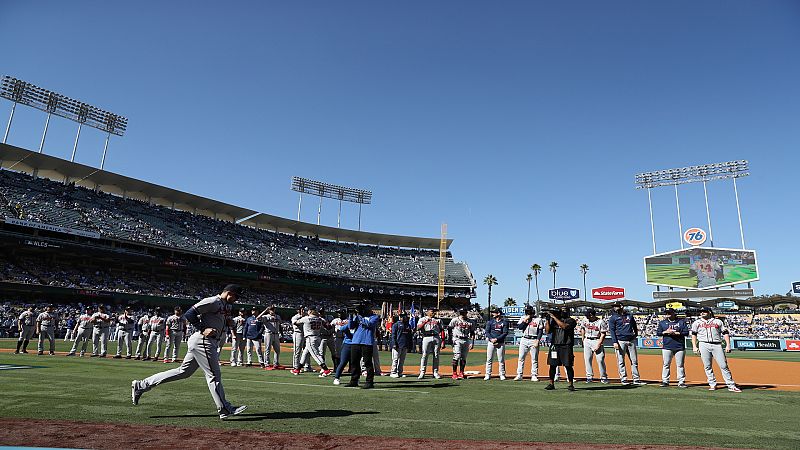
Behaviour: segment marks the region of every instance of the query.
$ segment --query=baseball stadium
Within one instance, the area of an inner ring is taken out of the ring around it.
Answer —
[[[796,5],[708,1],[670,4],[509,2],[501,8],[478,2],[384,4],[380,2],[207,4],[199,2],[30,5],[12,0],[0,6],[0,36],[6,44],[0,83],[0,114],[10,113],[0,141],[0,449],[286,449],[380,447],[403,449],[800,449],[800,281],[792,283],[797,210],[776,221],[772,199],[794,191],[796,149],[796,104],[789,105],[798,79]],[[760,177],[744,187],[751,168],[749,154]]]

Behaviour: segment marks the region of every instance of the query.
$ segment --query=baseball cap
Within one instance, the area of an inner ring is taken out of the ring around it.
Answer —
[[[458,311],[459,315],[463,315],[467,314],[468,310],[465,308],[460,308]]]
[[[491,312],[492,313],[501,313],[502,315],[502,311],[501,309],[496,307],[492,307]]]
[[[701,312],[713,312],[711,307],[705,306],[700,309]]]
[[[592,308],[588,308],[585,312],[585,315],[588,316],[596,315],[596,311]]]
[[[669,315],[676,312],[673,308],[667,308],[664,313]]]
[[[242,295],[243,290],[242,286],[241,286],[237,284],[229,284],[224,287],[223,292],[227,291],[232,293],[238,296]]]
[[[623,307],[623,303],[619,301],[617,301],[613,303],[612,306],[615,307],[620,306],[618,307]]]

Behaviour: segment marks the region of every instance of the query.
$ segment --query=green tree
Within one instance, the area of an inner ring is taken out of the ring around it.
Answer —
[[[556,289],[556,274],[558,267],[558,263],[554,261],[549,264],[549,268],[552,273],[553,273],[553,289]]]
[[[511,297],[509,297],[505,300],[504,305],[505,306],[516,306],[516,301]]]
[[[487,317],[487,321],[490,317],[491,307],[491,300],[492,286],[499,284],[497,280],[492,274],[488,274],[483,281],[488,287],[488,296]]]
[[[588,293],[586,289],[587,288],[586,281],[586,275],[589,269],[588,265],[584,263],[579,266],[579,268],[583,276],[584,298],[584,300],[588,301]]]
[[[526,306],[530,306],[530,298],[531,282],[533,278],[532,274],[528,273],[526,277],[527,285],[528,285],[527,294]]]
[[[536,290],[537,298],[537,310],[540,310],[541,306],[540,303],[541,303],[538,284],[538,276],[542,269],[540,265],[535,263],[531,267],[532,272],[533,272]]]

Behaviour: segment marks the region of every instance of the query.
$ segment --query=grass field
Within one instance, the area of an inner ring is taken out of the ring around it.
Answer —
[[[263,371],[255,369],[223,367],[223,378],[228,400],[250,406],[246,414],[225,422],[218,419],[201,373],[181,382],[164,385],[145,394],[138,408],[130,404],[130,379],[145,377],[165,368],[165,364],[122,360],[20,355],[1,352],[0,364],[31,365],[32,369],[0,370],[0,415],[4,417],[172,425],[187,427],[211,427],[296,433],[365,434],[452,439],[486,439],[555,442],[691,445],[766,448],[797,448],[800,436],[796,423],[800,404],[800,392],[747,389],[742,393],[708,392],[703,387],[662,389],[654,386],[631,388],[615,385],[577,383],[578,391],[570,394],[560,382],[556,391],[544,391],[544,383],[473,379],[464,381],[375,378],[377,389],[369,391],[332,386],[331,379],[319,379],[315,374],[290,375],[288,371]],[[480,365],[484,356],[480,348],[471,354],[470,365]],[[413,370],[420,357],[411,353],[406,365]],[[0,347],[13,348],[13,341],[3,340]],[[517,358],[509,358],[509,369],[512,373]],[[451,355],[445,352],[441,361],[447,365]],[[776,354],[762,351],[758,356],[771,357]],[[750,357],[748,352],[734,352],[736,356]],[[58,351],[64,351],[66,343],[59,343]],[[381,361],[388,362],[388,355],[381,354]]]

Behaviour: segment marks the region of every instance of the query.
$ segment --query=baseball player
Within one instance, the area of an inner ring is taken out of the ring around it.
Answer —
[[[89,306],[85,308],[85,312],[78,317],[74,331],[74,340],[73,345],[70,351],[66,356],[75,356],[78,346],[82,344],[80,352],[80,357],[83,357],[86,351],[88,343],[92,337],[92,322],[93,308]]]
[[[332,319],[325,314],[324,309],[320,307],[319,316],[325,320],[325,324],[320,331],[321,342],[320,343],[319,352],[324,361],[326,357],[326,350],[330,350],[334,368],[338,366],[339,356],[336,351],[334,340],[334,329],[331,323]]]
[[[125,344],[126,350],[126,359],[131,359],[132,340],[131,338],[135,325],[135,320],[131,313],[131,307],[126,307],[123,313],[117,317],[117,351],[114,357],[116,360],[121,358],[122,345]]]
[[[159,307],[156,307],[154,314],[150,318],[150,334],[147,344],[145,348],[143,360],[147,361],[152,359],[154,362],[158,362],[164,340],[165,332],[165,318],[161,316],[161,312]],[[155,342],[155,353],[151,352]]]
[[[329,326],[328,322],[319,316],[317,309],[314,306],[308,309],[308,315],[300,318],[294,323],[303,327],[303,335],[305,339],[305,345],[303,353],[300,360],[305,360],[308,353],[317,363],[321,368],[319,377],[326,377],[332,373],[326,364],[324,359],[320,353],[321,331],[324,327]],[[300,372],[300,365],[294,367],[291,373],[298,376]]]
[[[469,351],[474,348],[475,330],[476,326],[474,322],[467,318],[468,311],[465,307],[458,311],[458,316],[450,321],[448,325],[453,349],[452,374],[451,378],[454,380],[461,380],[466,378],[464,372]]]
[[[588,308],[585,313],[585,317],[580,320],[579,327],[579,331],[583,346],[584,359],[586,371],[586,383],[593,383],[593,374],[594,376],[592,362],[593,356],[597,362],[599,370],[601,383],[608,384],[608,377],[605,362],[605,353],[603,345],[605,337],[608,331],[608,326],[604,319],[598,317],[594,309]]]
[[[496,355],[498,361],[499,371],[499,377],[501,381],[506,380],[505,353],[505,340],[509,331],[509,324],[507,320],[502,317],[502,311],[498,307],[492,310],[492,318],[488,321],[485,329],[487,342],[486,372],[484,380],[491,380],[492,365]]]
[[[246,321],[244,309],[240,309],[237,316],[232,319],[232,325],[230,330],[231,342],[231,352],[230,363],[231,367],[242,366],[243,364],[243,357],[245,346],[244,330]]]
[[[28,345],[35,332],[36,317],[33,306],[29,306],[26,310],[22,312],[18,318],[17,325],[19,333],[19,337],[16,349],[15,354],[24,353],[28,353],[27,348]]]
[[[636,345],[636,340],[638,333],[637,325],[633,315],[624,311],[622,302],[617,301],[613,304],[612,313],[608,322],[609,333],[616,353],[621,384],[628,385],[627,373],[625,363],[625,354],[630,359],[632,376],[634,385],[646,385],[647,383],[641,381],[638,369],[638,357]]]
[[[418,379],[424,379],[429,355],[433,354],[433,377],[440,380],[439,368],[440,350],[444,348],[443,333],[444,329],[441,320],[435,317],[439,309],[431,306],[426,312],[426,316],[421,319],[417,325],[417,329],[423,334],[423,343],[422,354],[420,362],[420,370]]]
[[[293,361],[292,368],[298,370],[303,364],[302,357],[304,354],[304,347],[305,343],[303,337],[303,325],[297,323],[301,318],[305,316],[305,307],[299,307],[296,313],[290,320],[292,324],[293,332]]]
[[[43,355],[44,345],[43,341],[45,337],[49,340],[49,355],[55,355],[55,331],[58,320],[57,314],[53,310],[53,305],[48,305],[45,311],[38,315],[36,321],[36,332],[39,336],[38,341],[38,355]]]
[[[721,266],[718,262],[707,257],[698,260],[692,265],[697,275],[697,288],[714,287],[717,283],[716,276],[717,272],[721,270]]]
[[[334,318],[329,324],[333,327],[334,339],[334,344],[335,352],[339,360],[339,364],[337,364],[337,368],[341,365],[343,356],[343,348],[345,336],[344,337],[344,332],[341,327],[347,322],[348,315],[346,311],[341,311],[339,316]]]
[[[217,409],[220,419],[224,420],[233,415],[238,415],[245,410],[246,406],[234,406],[226,400],[221,379],[221,373],[217,345],[226,325],[232,305],[242,293],[242,288],[238,285],[233,284],[225,286],[221,294],[201,300],[190,308],[184,316],[198,331],[189,338],[187,354],[179,367],[153,375],[143,380],[132,380],[131,385],[131,398],[134,405],[138,404],[143,393],[161,384],[188,378],[199,368],[204,372],[208,387]]]
[[[75,327],[76,321],[74,317],[70,315],[67,319],[64,326],[65,330],[64,342],[70,341],[74,340],[73,332]]]
[[[408,317],[405,313],[401,313],[397,320],[393,321],[389,342],[392,354],[392,360],[390,373],[390,377],[394,378],[405,377],[404,370],[404,364],[407,353],[412,344],[412,339],[413,331],[411,328]]]
[[[91,357],[106,357],[109,332],[109,328],[111,324],[112,319],[110,315],[106,313],[105,306],[100,305],[97,312],[92,315],[91,319],[93,327],[92,342],[92,352]]]
[[[167,342],[164,352],[164,363],[177,362],[180,350],[180,347],[187,329],[187,321],[182,315],[182,310],[178,305],[174,309],[174,314],[167,318],[165,323]],[[171,358],[170,355],[170,349],[171,353]]]
[[[708,381],[710,391],[716,390],[717,381],[712,368],[712,358],[717,361],[729,391],[738,393],[742,391],[736,386],[728,366],[725,353],[732,350],[729,332],[724,323],[719,319],[715,318],[712,309],[704,306],[701,310],[701,317],[693,323],[691,328],[693,352],[701,356]],[[721,343],[723,338],[727,346],[723,351]]]
[[[531,381],[538,381],[538,364],[539,344],[544,328],[544,320],[536,316],[534,308],[528,305],[525,309],[525,315],[518,319],[517,328],[522,331],[523,335],[519,343],[519,352],[517,370],[517,374],[514,380],[519,382],[524,377],[523,373],[525,360],[528,354],[530,354],[531,360]]]
[[[265,370],[273,370],[279,368],[281,325],[281,318],[276,312],[274,306],[270,306],[258,316],[264,325],[265,330],[264,337],[264,356]],[[274,365],[272,361],[272,354],[274,350]]]
[[[263,338],[263,333],[264,325],[256,316],[257,311],[256,308],[252,308],[251,315],[246,319],[244,329],[244,336],[246,340],[246,364],[248,367],[252,366],[252,352],[255,350],[260,367],[264,368],[264,363],[261,345]]]
[[[336,368],[334,375],[333,385],[340,385],[340,378],[344,370],[344,366],[350,364],[350,353],[353,335],[355,328],[350,329],[351,323],[346,312],[342,312],[340,315],[340,321],[339,330],[342,334],[342,338],[343,340],[341,349],[339,365]]]
[[[146,351],[146,348],[149,341],[150,329],[150,318],[148,314],[143,314],[137,322],[138,334],[139,335],[137,343],[135,359],[137,360],[141,359]]]
[[[678,373],[678,387],[683,388],[687,388],[684,364],[685,356],[685,337],[689,335],[690,330],[684,319],[678,318],[677,313],[674,309],[670,308],[665,311],[667,315],[665,319],[660,321],[657,328],[656,335],[662,336],[662,356],[663,362],[661,387],[669,387],[670,371],[671,362],[673,358],[675,359]]]

